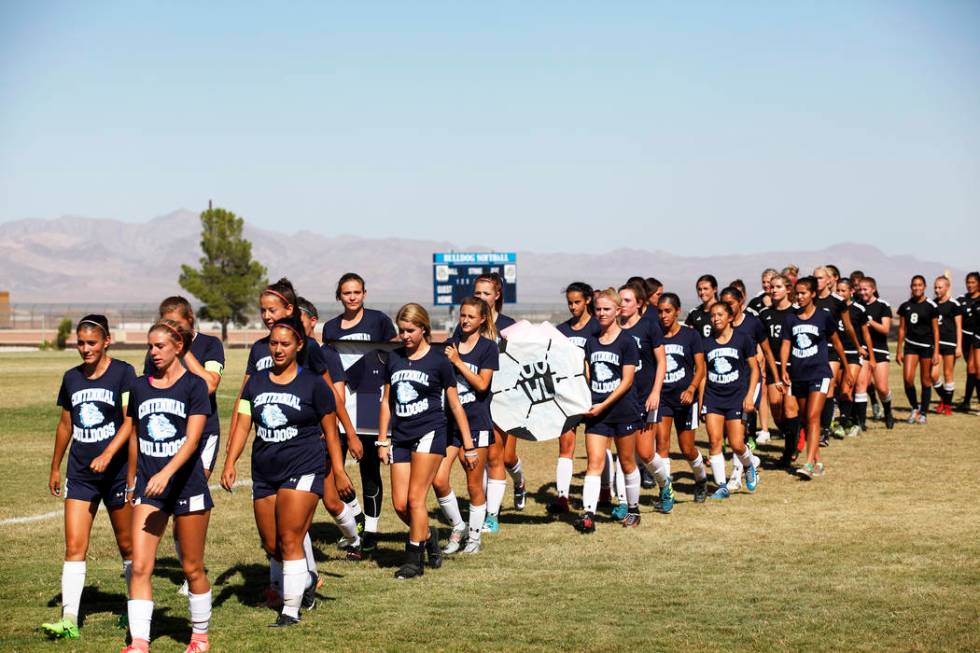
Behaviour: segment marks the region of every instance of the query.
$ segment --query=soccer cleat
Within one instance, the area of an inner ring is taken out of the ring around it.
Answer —
[[[916,423],[919,424],[923,425],[927,424],[927,417],[926,413],[922,412],[920,412],[917,417]]]
[[[610,513],[611,518],[616,521],[621,521],[625,519],[628,511],[627,507],[624,503],[620,503],[613,507]]]
[[[81,636],[77,625],[66,619],[63,618],[55,622],[41,624],[40,629],[52,639],[77,639]]]
[[[407,542],[405,554],[405,561],[401,567],[395,572],[394,576],[396,580],[403,580],[415,578],[424,575],[424,569],[423,562],[425,555],[425,549],[426,543],[419,545],[414,545]]]
[[[595,527],[594,514],[591,512],[583,512],[573,523],[574,528],[582,533],[586,534],[595,532]]]
[[[813,477],[823,477],[825,473],[825,468],[823,463],[818,461],[814,464],[813,469]]]
[[[182,596],[188,596],[189,592],[189,585],[187,580],[184,580],[181,586],[178,588],[177,593]]]
[[[755,492],[758,482],[758,473],[757,469],[754,465],[745,469],[745,486],[748,492]]]
[[[726,484],[729,494],[733,494],[738,491],[742,489],[741,473],[739,472],[731,476]]]
[[[364,559],[364,555],[362,549],[359,543],[355,544],[351,544],[345,547],[345,560],[352,562],[358,562]]]
[[[500,531],[499,522],[497,515],[487,513],[482,529],[482,533],[496,534]]]
[[[316,582],[313,582],[304,590],[301,605],[302,609],[308,611],[315,609],[317,605],[316,594]]]
[[[697,503],[705,503],[707,496],[707,479],[695,482],[694,491],[694,501]]]
[[[641,487],[645,489],[652,489],[656,485],[656,481],[654,477],[647,471],[645,467],[640,466],[641,482]]]
[[[815,467],[813,463],[807,463],[802,466],[798,468],[796,472],[798,476],[800,476],[802,480],[810,480],[814,477]]]
[[[396,571],[394,576],[396,580],[404,580],[419,577],[423,575],[423,567],[414,563],[406,562]]]
[[[907,419],[907,424],[916,424],[919,412],[917,408],[912,410],[912,411]]]
[[[941,399],[935,406],[933,410],[935,414],[941,415],[945,414],[945,404]]]
[[[711,496],[712,500],[722,500],[730,498],[730,492],[727,485],[723,485],[716,490]]]
[[[462,554],[478,554],[481,550],[481,541],[478,539],[468,539],[466,545],[462,550]]]
[[[830,429],[822,429],[820,436],[819,445],[821,447],[829,447],[830,443],[831,432]]]
[[[634,528],[640,525],[641,517],[638,511],[638,507],[632,507],[628,512],[622,523],[624,528]]]
[[[514,506],[516,511],[523,511],[526,506],[527,495],[526,486],[526,482],[522,482],[521,487],[514,487]]]
[[[971,406],[969,401],[964,400],[957,404],[954,409],[956,412],[967,413],[971,413]]]
[[[433,569],[438,569],[443,565],[442,551],[439,544],[439,529],[434,526],[430,526],[430,535],[425,544],[425,552],[427,560],[426,565]]]
[[[361,538],[361,549],[363,553],[368,554],[372,553],[377,549],[378,534],[370,531],[365,531]]]
[[[755,438],[750,436],[746,438],[746,445],[749,449],[753,451],[756,449],[757,443]]]
[[[460,551],[463,547],[463,543],[467,530],[468,530],[466,525],[463,523],[459,529],[455,528],[451,531],[447,545],[443,550],[443,553],[447,555],[451,555]]]
[[[861,432],[861,426],[856,424],[850,427],[846,432],[846,437],[851,438],[859,436]]]
[[[184,653],[205,653],[210,650],[209,643],[197,640],[192,640],[189,644],[185,649]]]
[[[293,617],[280,613],[275,622],[269,625],[270,628],[280,628],[293,626],[299,624],[299,618]]]
[[[664,513],[670,513],[673,507],[675,501],[675,497],[671,481],[669,478],[662,488],[661,488],[659,496],[660,500],[660,510]]]
[[[546,509],[549,514],[554,515],[558,515],[570,512],[568,497],[564,496],[561,496],[556,498],[553,502],[549,503]]]
[[[885,421],[885,425],[887,430],[893,430],[895,423],[894,417],[891,412],[887,412],[884,417]]]
[[[771,439],[771,435],[769,431],[760,431],[757,435],[755,441],[757,445],[763,445],[769,443]]]

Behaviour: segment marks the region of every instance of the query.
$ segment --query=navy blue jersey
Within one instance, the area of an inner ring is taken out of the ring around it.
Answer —
[[[273,368],[273,361],[269,347],[270,336],[266,336],[253,344],[250,350],[245,373],[250,376],[257,372]],[[312,337],[307,336],[304,349],[306,357],[304,367],[317,374],[322,375],[329,370],[327,363],[320,346]]]
[[[338,315],[325,323],[322,330],[322,339],[325,343],[331,340],[352,340],[376,342],[387,342],[393,340],[396,335],[395,328],[390,318],[383,312],[364,307],[362,316],[358,323],[351,327],[346,328],[342,327],[343,315]]]
[[[688,315],[685,321],[686,325],[691,327],[700,333],[703,338],[707,338],[711,336],[712,332],[712,327],[710,321],[710,309],[703,306],[699,306],[691,311]]]
[[[679,330],[674,336],[664,335],[663,342],[665,349],[666,369],[662,393],[662,397],[677,397],[690,386],[694,378],[695,364],[695,355],[703,352],[702,336],[692,328],[682,325]]]
[[[756,343],[746,333],[734,331],[727,343],[719,343],[714,335],[702,340],[706,362],[707,378],[705,389],[705,405],[711,405],[712,400],[722,400],[741,399],[747,393],[750,380],[749,361],[756,356]]]
[[[328,344],[324,344],[319,347],[331,379],[334,383],[347,381],[347,376],[339,353]]]
[[[323,464],[325,449],[322,437],[321,421],[324,416],[334,412],[336,408],[334,396],[321,376],[301,367],[292,381],[282,384],[272,381],[269,369],[250,377],[244,386],[238,411],[250,413],[257,437],[253,440],[252,467],[265,477],[281,477],[308,471]]]
[[[955,299],[951,299],[944,302],[936,302],[936,307],[938,319],[940,344],[956,347],[956,328],[955,317],[964,315],[964,308],[959,301]]]
[[[760,345],[767,340],[768,335],[767,330],[760,319],[756,315],[746,312],[744,312],[742,321],[737,326],[733,324],[733,331],[745,333],[756,345]]]
[[[761,312],[760,319],[767,332],[767,337],[776,362],[779,362],[780,351],[782,340],[782,327],[785,321],[786,316],[795,312],[795,309],[790,305],[783,309],[779,309],[774,306],[770,306]]]
[[[885,318],[890,318],[893,316],[891,307],[886,301],[879,299],[875,299],[875,301],[864,305],[866,315],[869,321],[881,324]],[[882,333],[870,328],[871,334],[872,346],[875,351],[884,354],[889,354],[888,338],[888,334]]]
[[[932,322],[938,318],[937,305],[931,299],[924,299],[919,302],[910,299],[902,304],[898,310],[899,317],[904,318],[905,334],[905,340],[911,344],[926,347],[932,347],[934,343],[932,327]]]
[[[486,391],[479,393],[472,389],[462,373],[457,373],[456,378],[458,395],[467,417],[468,424],[471,431],[488,431],[492,429],[492,422],[490,409],[492,394],[489,385]],[[467,353],[459,352],[460,357],[473,373],[479,375],[480,369],[490,369],[495,371],[499,369],[499,347],[494,341],[484,337],[480,337],[473,349]],[[459,341],[454,339],[450,342],[459,349]]]
[[[638,366],[640,361],[640,353],[635,339],[623,330],[613,342],[607,345],[602,343],[598,337],[590,337],[586,344],[585,353],[589,367],[591,396],[593,404],[598,404],[606,400],[622,383],[624,365]],[[615,423],[632,423],[640,420],[642,408],[641,402],[633,387],[598,417],[604,421]]]
[[[126,405],[136,378],[134,369],[130,364],[113,358],[103,373],[98,379],[86,379],[82,364],[65,372],[57,399],[57,405],[70,412],[72,428],[68,467],[76,475],[89,476],[94,479],[103,476],[90,470],[89,465],[93,459],[102,454],[123,423],[126,413]],[[124,461],[128,453],[124,446],[118,454]]]
[[[869,320],[867,313],[863,305],[853,301],[848,307],[848,311],[856,334],[861,341],[862,347],[864,344],[862,337],[862,328]],[[846,354],[856,355],[860,353],[859,348],[851,339],[846,331],[842,318],[837,321],[838,332],[841,342]]]
[[[622,331],[632,337],[635,341],[639,350],[639,362],[636,369],[633,385],[634,390],[641,403],[645,403],[653,387],[656,368],[656,361],[654,355],[654,350],[663,344],[663,333],[659,323],[644,319],[641,317],[633,327],[621,327]]]
[[[430,347],[429,351],[419,360],[408,359],[403,347],[390,352],[385,368],[385,382],[390,384],[391,425],[392,439],[396,442],[412,441],[430,432],[446,427],[446,418],[443,408],[443,392],[457,383],[453,367],[441,348]]]
[[[798,312],[788,315],[782,330],[782,340],[791,342],[790,353],[790,372],[792,381],[809,381],[832,377],[829,363],[828,344],[838,327],[837,321],[829,311],[817,309],[808,319],[802,318]]]
[[[221,340],[216,337],[197,332],[192,340],[190,351],[206,371],[222,374],[225,363],[225,355]],[[220,424],[215,392],[209,395],[211,411],[204,429],[204,435],[220,434]],[[148,352],[144,360],[143,375],[152,375],[156,373],[156,368]],[[184,359],[178,359],[182,365]]]
[[[144,485],[155,474],[162,470],[185,442],[188,417],[195,415],[210,415],[210,406],[206,383],[196,375],[186,371],[170,388],[157,388],[151,385],[149,377],[141,376],[135,381],[129,400],[129,414],[133,416],[138,440],[138,459],[137,474]],[[191,475],[199,475],[203,480],[204,470],[201,456],[193,455],[171,479],[171,488],[183,485]]]
[[[585,326],[578,330],[573,329],[572,326],[575,322],[577,318],[572,318],[556,326],[557,330],[567,337],[573,344],[583,349],[589,337],[598,337],[600,330],[598,322],[594,317],[590,317]]]
[[[655,306],[648,304],[647,305],[644,311],[641,315],[642,319],[650,321],[654,323],[659,327],[660,325],[659,314],[659,309]]]

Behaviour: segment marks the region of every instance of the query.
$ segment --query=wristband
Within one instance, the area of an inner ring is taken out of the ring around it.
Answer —
[[[383,441],[379,440],[374,443],[376,447],[390,447],[390,445],[388,441],[387,440]]]
[[[130,487],[126,487],[125,490],[126,493],[135,493],[135,491],[136,487],[134,486]]]
[[[474,458],[478,457],[478,455],[476,451],[472,450],[465,450],[464,453],[464,457],[469,458]]]

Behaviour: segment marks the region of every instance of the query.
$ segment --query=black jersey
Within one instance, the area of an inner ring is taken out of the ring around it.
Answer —
[[[962,324],[962,328],[965,346],[967,338],[974,336],[976,331],[975,326],[978,315],[978,311],[980,311],[980,295],[973,297],[968,294],[963,294],[956,300],[960,303],[963,317]]]
[[[765,291],[761,291],[757,295],[750,300],[747,305],[746,311],[753,315],[760,316],[764,310],[766,310],[771,305],[766,303],[766,300],[768,296]]]
[[[818,308],[830,312],[835,321],[839,321],[847,306],[847,304],[843,298],[835,293],[832,293],[825,297],[818,297],[813,300],[814,305]]]
[[[712,328],[710,322],[710,311],[702,305],[692,310],[688,315],[684,324],[693,328],[700,333],[703,338],[707,338],[711,336],[712,332]]]
[[[877,299],[869,304],[864,305],[865,313],[868,318],[869,322],[874,322],[878,324],[882,324],[885,318],[889,318],[893,317],[891,306],[887,301],[881,299]],[[887,356],[889,353],[888,338],[888,334],[884,333],[880,333],[872,328],[870,329],[872,342],[872,346],[876,354]],[[879,356],[876,356],[876,360],[879,360]]]
[[[957,337],[956,322],[955,318],[958,316],[962,318],[964,314],[963,306],[955,299],[950,299],[944,302],[936,302],[936,308],[938,320],[940,344],[955,348]]]
[[[937,306],[931,299],[924,299],[918,302],[911,299],[902,304],[898,310],[899,317],[904,319],[905,333],[905,341],[911,344],[922,347],[932,347],[934,343],[932,327],[933,320],[938,320]]]
[[[862,326],[868,322],[867,312],[863,306],[855,301],[848,305],[848,310],[855,333],[861,341],[860,346],[865,346],[862,335]],[[860,354],[859,346],[853,342],[847,332],[844,325],[843,318],[837,320],[838,334],[846,354],[855,355]]]
[[[788,314],[794,313],[796,309],[791,304],[783,309],[779,309],[774,306],[770,306],[761,313],[760,318],[767,332],[767,337],[775,359],[778,363],[780,356],[780,351],[782,340],[782,327]]]

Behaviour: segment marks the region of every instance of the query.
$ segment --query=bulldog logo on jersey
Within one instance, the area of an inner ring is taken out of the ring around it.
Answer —
[[[669,373],[677,370],[679,366],[674,357],[668,355],[666,363],[666,371]]]
[[[151,414],[148,419],[147,424],[147,431],[150,438],[156,441],[162,441],[172,439],[177,432],[176,428],[165,415],[159,414]]]
[[[796,342],[797,348],[802,349],[809,349],[812,345],[812,341],[809,336],[805,333],[801,333],[796,335]]]
[[[418,393],[409,382],[401,382],[396,385],[396,395],[398,403],[405,404],[410,403],[419,397]]]
[[[261,414],[261,419],[263,423],[267,428],[274,429],[284,425],[289,421],[279,406],[275,404],[268,404],[263,407]]]
[[[715,373],[720,374],[727,374],[732,371],[733,367],[727,358],[721,356],[713,360],[714,365],[713,365]]]
[[[604,382],[614,377],[614,374],[606,364],[602,362],[597,362],[594,367],[594,371],[597,381]]]
[[[94,403],[83,403],[79,409],[79,421],[84,428],[91,428],[102,423],[105,419],[104,415]]]

